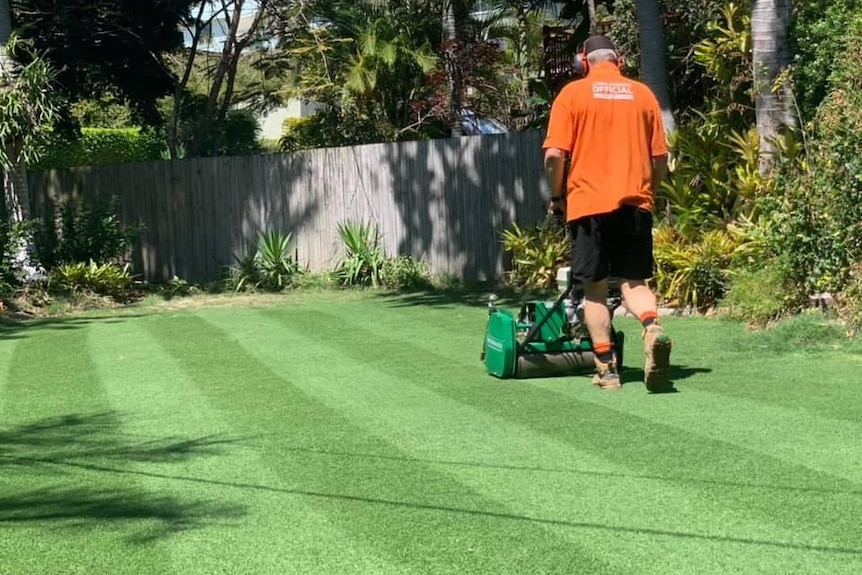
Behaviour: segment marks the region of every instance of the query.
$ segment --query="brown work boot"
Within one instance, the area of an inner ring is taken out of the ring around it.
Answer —
[[[616,390],[620,389],[622,385],[622,381],[617,369],[616,358],[606,363],[600,361],[597,356],[595,359],[596,369],[596,373],[593,379],[593,385],[598,388],[604,390]]]
[[[645,355],[644,380],[647,392],[660,392],[667,391],[671,385],[669,379],[670,355],[673,341],[664,333],[663,327],[657,324],[653,324],[646,328],[643,335]]]

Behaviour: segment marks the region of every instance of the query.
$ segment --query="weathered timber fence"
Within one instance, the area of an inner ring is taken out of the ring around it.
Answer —
[[[256,243],[259,232],[272,228],[292,233],[299,263],[314,272],[334,268],[344,251],[336,227],[349,220],[377,224],[384,248],[389,255],[402,254],[425,260],[435,274],[448,274],[472,281],[498,278],[507,265],[499,234],[513,222],[530,225],[543,218],[548,196],[542,170],[541,133],[524,133],[313,150],[287,154],[207,158],[114,165],[30,173],[29,180],[34,215],[47,214],[57,203],[80,197],[87,201],[117,197],[123,223],[144,225],[145,232],[133,255],[136,271],[149,281],[169,280],[173,275],[192,281],[211,281]]]

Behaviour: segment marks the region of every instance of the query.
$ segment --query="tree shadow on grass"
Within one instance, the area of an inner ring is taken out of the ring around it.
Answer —
[[[134,318],[142,317],[147,314],[133,313],[119,313],[117,314],[97,314],[81,316],[70,316],[24,319],[4,317],[0,316],[0,340],[21,339],[36,330],[44,330],[67,331],[83,328],[93,323],[103,323],[107,324],[118,323]]]
[[[166,495],[160,496],[142,491],[124,490],[118,492],[114,489],[51,487],[0,495],[0,526],[20,523],[37,524],[46,528],[59,528],[76,530],[101,529],[107,524],[130,528],[129,541],[136,543],[146,543],[216,522],[221,519],[240,518],[245,514],[242,506],[214,501],[187,501]]]
[[[245,513],[245,507],[239,504],[182,498],[166,493],[156,493],[108,478],[127,472],[130,463],[180,463],[196,458],[218,455],[237,440],[214,436],[192,438],[176,437],[143,438],[126,436],[122,433],[119,416],[114,412],[91,414],[74,414],[24,423],[11,428],[0,428],[0,471],[21,487],[9,486],[0,495],[0,524],[28,523],[53,528],[86,529],[110,523],[128,527],[132,541],[144,542],[225,520],[241,518]],[[101,473],[102,478],[84,481],[75,475],[82,472]],[[107,485],[100,482],[107,478]]]

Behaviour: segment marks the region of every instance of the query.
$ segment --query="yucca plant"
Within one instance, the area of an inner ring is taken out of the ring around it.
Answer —
[[[341,283],[346,286],[369,285],[376,288],[381,284],[383,266],[386,258],[380,242],[380,236],[377,227],[372,224],[349,221],[338,225],[338,233],[346,249],[346,254],[337,266],[336,275]]]
[[[253,250],[249,250],[240,257],[234,257],[235,263],[227,268],[227,277],[226,282],[228,286],[236,292],[240,292],[248,289],[251,290],[257,289],[260,284],[260,273],[257,266],[256,255]]]
[[[299,271],[299,265],[291,255],[292,239],[292,234],[274,230],[270,230],[259,234],[256,247],[248,249],[242,256],[235,258],[235,264],[228,269],[228,283],[237,292],[248,290],[264,289],[270,291],[281,291],[291,285],[295,276]]]
[[[299,270],[299,266],[291,255],[292,239],[292,234],[273,230],[261,233],[259,237],[257,251],[254,259],[259,276],[259,286],[265,289],[273,291],[280,291],[288,287]]]

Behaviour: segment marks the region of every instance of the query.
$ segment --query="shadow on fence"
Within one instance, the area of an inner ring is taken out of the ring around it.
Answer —
[[[256,244],[259,232],[272,229],[293,233],[299,263],[315,272],[332,269],[342,249],[336,228],[348,219],[376,223],[389,255],[407,255],[426,261],[434,273],[481,281],[498,277],[506,266],[499,233],[513,222],[532,224],[544,215],[545,199],[539,132],[324,149],[255,156],[203,158],[53,170],[28,175],[34,216],[49,215],[57,204],[78,198],[88,201],[117,198],[123,224],[143,226],[144,231],[133,257],[135,269],[146,281],[163,281],[175,276],[198,283],[217,279],[225,268]]]

